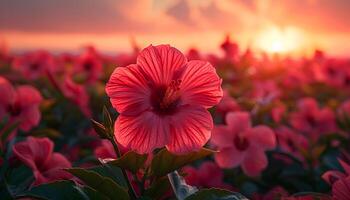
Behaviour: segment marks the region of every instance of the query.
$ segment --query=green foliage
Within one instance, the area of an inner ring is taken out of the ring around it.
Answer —
[[[110,199],[113,200],[113,199],[118,200],[128,200],[129,196],[125,188],[122,187],[115,182],[110,178],[106,177],[104,177],[93,171],[80,168],[70,168],[72,169],[67,169],[65,170],[77,177],[81,180],[88,186],[104,195]]]
[[[202,149],[196,152],[192,152],[184,155],[175,155],[171,153],[165,149],[163,149],[156,154],[153,159],[151,165],[151,174],[160,177],[160,176],[164,176],[171,172],[184,166],[195,161],[202,159],[213,154],[215,152],[209,149],[203,148]]]
[[[147,159],[147,154],[141,155],[133,151],[130,151],[126,153],[121,157],[115,160],[108,162],[109,165],[113,165],[119,167],[129,170],[133,173],[135,174],[144,164]]]
[[[61,199],[70,200],[82,200],[86,199],[82,193],[76,188],[74,183],[71,181],[64,180],[66,181],[58,181],[46,184],[40,185],[36,187],[34,187],[30,190],[22,195],[17,196],[20,197],[34,197],[42,199],[57,200],[63,200]]]

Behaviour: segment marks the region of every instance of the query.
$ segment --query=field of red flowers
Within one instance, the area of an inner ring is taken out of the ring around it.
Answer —
[[[42,50],[13,55],[4,53],[0,54],[0,199],[84,199],[149,200],[153,199],[206,200],[250,199],[255,200],[281,200],[321,199],[350,200],[350,59],[331,58],[321,51],[315,51],[314,57],[297,59],[279,55],[255,54],[249,50],[238,52],[238,45],[228,39],[221,44],[222,55],[204,54],[197,48],[184,53],[169,45],[151,45],[141,50],[137,48],[131,54],[104,55],[93,47],[88,47],[79,54],[55,54]]]

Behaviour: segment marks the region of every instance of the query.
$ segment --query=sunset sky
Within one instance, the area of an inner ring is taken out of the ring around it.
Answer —
[[[350,50],[350,0],[281,0],[277,1],[269,0],[29,0],[0,0],[0,43],[6,43],[12,51],[18,51],[32,49],[45,48],[53,51],[76,50],[87,44],[94,44],[99,49],[106,52],[125,51],[130,50],[132,37],[141,47],[151,44],[168,43],[181,49],[186,49],[190,47],[197,47],[204,51],[215,51],[227,32],[240,44],[242,48],[250,47],[256,50],[291,52],[302,54],[310,52],[315,48],[324,49],[328,54],[346,56]]]

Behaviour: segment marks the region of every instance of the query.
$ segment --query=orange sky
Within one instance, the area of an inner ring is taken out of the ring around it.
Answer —
[[[324,49],[328,54],[346,56],[350,49],[350,15],[350,1],[344,0],[305,0],[301,1],[289,0],[160,0],[74,0],[33,0],[29,1],[15,0],[1,0],[0,5],[0,40],[4,40],[12,50],[36,49],[41,48],[53,50],[76,50],[80,47],[87,44],[93,44],[103,51],[130,51],[130,38],[134,38],[141,47],[151,44],[169,43],[183,50],[193,46],[205,51],[216,51],[226,32],[230,34],[243,48],[248,46],[257,50],[289,52],[300,54],[305,54],[316,48]]]

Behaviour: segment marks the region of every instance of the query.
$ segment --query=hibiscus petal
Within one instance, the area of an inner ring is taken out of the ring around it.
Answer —
[[[14,145],[13,148],[13,152],[16,157],[29,167],[34,170],[35,168],[36,170],[36,165],[34,161],[34,156],[32,151],[30,147],[27,142],[23,141],[24,142],[19,142]]]
[[[322,175],[322,179],[326,181],[329,185],[333,185],[333,183],[334,183],[340,179],[346,178],[346,175],[343,173],[339,171],[331,170],[326,172]]]
[[[127,67],[120,67],[116,68],[111,76],[109,81],[106,86],[106,92],[111,99],[111,102],[114,108],[120,113],[127,115],[137,115],[147,109],[150,105],[150,99],[151,91],[143,74],[142,74],[138,65],[130,65]]]
[[[248,149],[246,156],[242,164],[242,168],[245,174],[252,177],[257,176],[262,172],[262,170],[266,168],[268,163],[267,158],[264,151],[263,151],[259,148],[254,148],[252,147]]]
[[[21,114],[21,118],[20,129],[24,131],[28,131],[33,127],[39,124],[41,116],[41,114],[38,107],[37,106],[33,106],[29,108],[28,108],[22,113]]]
[[[202,107],[196,106],[184,106],[179,108],[178,112],[174,114],[171,118],[170,125],[170,143],[166,146],[168,150],[172,152],[177,154],[181,154],[198,150],[209,140],[213,126],[212,118],[210,114],[207,110]]]
[[[26,85],[17,87],[16,92],[17,90],[17,98],[20,100],[21,106],[25,108],[26,107],[35,106],[39,105],[42,100],[42,97],[39,91],[33,87],[31,86],[24,86]]]
[[[248,134],[249,140],[253,141],[252,142],[252,145],[256,145],[259,148],[270,150],[276,147],[276,137],[273,131],[273,130],[268,127],[263,125],[259,125],[249,130]]]
[[[164,146],[168,143],[169,139],[169,123],[167,118],[160,116],[148,111],[142,113],[137,116],[130,116],[120,115],[117,120],[115,124],[115,136],[117,141],[123,146],[129,148],[138,152],[142,154],[152,152],[155,148],[159,148]]]
[[[239,166],[243,160],[245,156],[245,152],[243,150],[243,152],[238,150],[234,147],[229,147],[231,148],[224,148],[219,151],[215,156],[215,160],[218,165],[223,168],[231,168]]]
[[[211,107],[219,103],[223,95],[223,92],[221,86],[222,81],[217,74],[215,69],[209,62],[199,61],[189,61],[182,75],[182,82],[180,86],[182,94],[181,95],[182,104],[199,105],[203,106],[207,108]]]
[[[28,137],[27,141],[33,153],[36,164],[40,166],[46,164],[46,163],[50,158],[52,154],[54,145],[52,141],[50,139],[46,138],[40,138]]]
[[[332,189],[333,199],[336,200],[349,200],[350,192],[350,186],[349,188],[350,182],[350,177],[348,177],[343,179],[342,179],[338,181],[333,184]]]
[[[25,164],[34,170],[36,170],[38,166],[45,165],[46,161],[47,162],[51,155],[53,151],[53,142],[47,138],[36,138],[29,136],[26,141],[24,141],[17,143],[13,146],[13,151],[15,156]]]
[[[251,122],[249,113],[245,112],[231,112],[226,115],[226,122],[231,129],[232,129],[233,133],[239,133],[244,131],[251,127]]]
[[[35,170],[33,171],[33,175],[35,179],[35,180],[32,184],[32,186],[35,186],[40,185],[44,183],[47,183],[48,181],[48,180],[39,170]]]
[[[159,85],[168,85],[173,78],[175,72],[181,68],[184,67],[187,61],[186,57],[178,50],[168,45],[163,45],[153,46],[151,45],[146,48],[142,50],[137,58],[137,64],[141,66],[142,69],[147,76],[149,80],[153,81],[154,84]]]
[[[4,78],[2,77],[0,77],[0,92],[1,96],[0,101],[0,109],[6,106],[11,102],[14,100],[15,95],[15,91],[10,82]],[[1,118],[1,114],[0,116]]]
[[[63,169],[72,167],[71,166],[71,163],[68,161],[66,157],[59,153],[53,153],[50,159],[45,166],[44,165],[45,171],[41,173],[49,180],[47,181],[52,181],[62,179],[68,179],[72,177],[70,174],[63,170]]]
[[[234,145],[233,142],[235,134],[232,131],[228,126],[222,125],[218,125],[214,127],[212,132],[211,143],[221,148],[228,147],[230,147]]]

